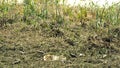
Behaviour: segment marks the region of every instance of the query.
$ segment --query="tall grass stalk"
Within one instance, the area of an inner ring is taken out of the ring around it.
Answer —
[[[56,18],[56,22],[60,24],[62,24],[64,20],[64,16],[61,16],[63,15],[59,12],[63,12],[59,10],[62,8],[59,8],[59,0],[55,0],[55,1],[56,10],[55,8],[56,12],[55,11]]]
[[[23,20],[29,24],[35,24],[36,22],[35,23],[36,14],[35,5],[33,0],[24,0],[24,4],[25,2],[24,7],[24,16]],[[31,21],[31,19],[32,19],[32,20]]]
[[[47,20],[48,16],[48,0],[45,0],[45,17]]]

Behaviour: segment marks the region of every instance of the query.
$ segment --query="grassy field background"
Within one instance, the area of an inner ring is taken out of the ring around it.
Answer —
[[[54,1],[40,0],[41,1],[35,0],[34,4],[31,0],[26,0],[24,4],[8,4],[6,3],[0,4],[0,68],[97,68],[119,68],[120,66],[120,13],[120,5],[116,4],[108,8],[102,7],[104,8],[99,8],[98,6],[92,5],[91,4],[91,8],[78,6],[74,7],[70,7],[63,5],[59,5],[57,0]],[[66,57],[66,61],[44,61],[43,57],[48,54],[51,55],[55,55],[59,56],[62,55]]]

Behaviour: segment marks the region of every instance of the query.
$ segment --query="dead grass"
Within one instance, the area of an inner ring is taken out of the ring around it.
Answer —
[[[0,5],[1,8],[0,21],[0,68],[97,68],[95,67],[102,68],[119,68],[120,66],[120,37],[120,33],[119,14],[118,17],[113,13],[117,13],[116,9],[120,10],[115,7],[114,6],[104,10],[102,7],[102,9],[98,8],[91,9],[83,7],[69,7],[57,5],[51,4],[47,4],[48,5],[46,8],[46,4],[42,4],[42,0],[38,4],[36,0],[36,4],[34,5],[11,5],[11,8],[7,5]],[[65,61],[44,61],[43,58],[46,55],[55,55],[59,56],[61,55],[66,57],[68,59]],[[29,10],[34,10],[35,11],[31,11]],[[10,10],[6,10],[6,9],[6,8]],[[33,9],[36,8],[38,9]]]
[[[81,67],[83,68],[88,67],[86,68],[93,67],[116,67],[120,67],[119,64],[120,57],[119,52],[120,54],[119,41],[120,37],[119,36],[119,27],[113,28],[112,28],[108,31],[112,32],[112,34],[104,33],[103,32],[99,33],[95,32],[95,29],[89,30],[92,27],[86,28],[77,25],[70,27],[69,26],[71,25],[66,25],[69,27],[60,26],[55,28],[48,28],[51,27],[53,25],[52,23],[48,25],[46,26],[48,27],[43,27],[43,25],[47,25],[45,23],[41,24],[39,24],[41,25],[36,27],[29,25],[27,25],[23,23],[16,23],[14,24],[6,25],[6,26],[0,29],[0,66],[3,68],[16,68],[20,67],[24,68],[28,67],[29,68],[34,68],[32,67],[38,68],[45,67],[45,68],[49,67],[54,68],[68,68]],[[43,56],[47,54],[59,55],[63,55],[67,57],[67,60],[63,62],[59,61],[43,61]],[[81,53],[86,55],[83,57],[79,56]],[[54,25],[57,25],[57,23],[54,23]]]

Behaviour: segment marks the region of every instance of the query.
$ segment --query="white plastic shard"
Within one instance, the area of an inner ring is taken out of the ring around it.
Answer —
[[[52,55],[48,54],[50,55],[45,55],[43,58],[44,61],[66,61],[66,57],[62,55],[58,56],[56,55]]]
[[[78,5],[83,6],[89,7],[91,3],[92,3],[100,7],[104,7],[104,6],[108,7],[114,5],[112,4],[119,3],[120,1],[120,0],[60,0],[59,4],[63,4],[69,6],[80,6]]]

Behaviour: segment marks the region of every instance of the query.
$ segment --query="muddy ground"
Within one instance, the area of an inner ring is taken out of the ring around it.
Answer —
[[[86,25],[86,27],[80,25],[66,24],[46,23],[42,23],[36,26],[28,25],[24,23],[20,22],[18,23],[8,24],[3,27],[0,28],[0,68],[97,68],[120,68],[120,27],[113,27],[97,29],[95,27]],[[65,61],[44,61],[42,57],[48,54],[57,55],[63,55],[68,59]]]

